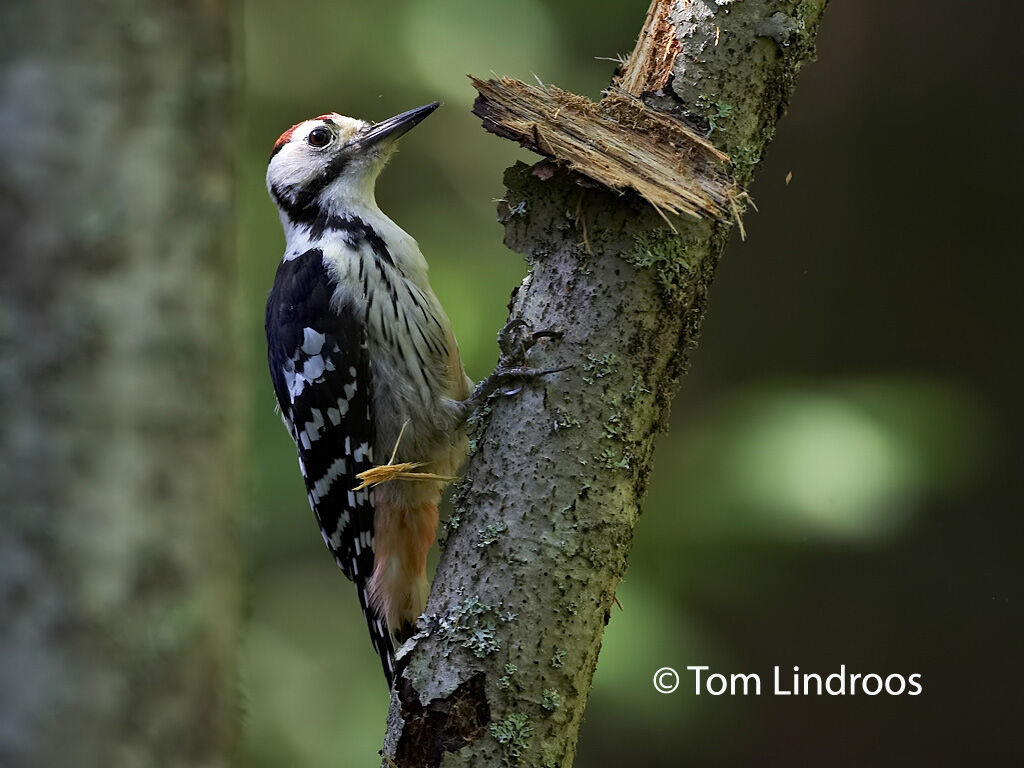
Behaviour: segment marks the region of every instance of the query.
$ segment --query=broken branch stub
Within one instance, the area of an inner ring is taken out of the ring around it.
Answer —
[[[620,89],[631,95],[639,97],[645,93],[657,91],[665,86],[671,76],[680,45],[671,16],[674,6],[673,0],[653,0],[634,49],[624,63],[614,81]]]
[[[674,117],[647,107],[641,100],[620,90],[612,90],[599,104],[553,86],[534,86],[509,78],[482,80],[469,76],[479,94],[472,109],[488,131],[551,158],[609,188],[620,191],[632,189],[660,211],[726,221],[735,218],[739,190],[727,167],[730,158]]]

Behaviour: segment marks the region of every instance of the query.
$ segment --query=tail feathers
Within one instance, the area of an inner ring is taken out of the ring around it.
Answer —
[[[360,602],[366,618],[372,644],[380,657],[390,687],[401,667],[395,658],[395,644],[404,642],[415,633],[415,624],[424,607],[428,586],[426,576],[426,555],[435,537],[438,515],[437,505],[429,502],[412,505],[390,504],[378,497],[375,504],[374,547],[374,569],[367,584],[356,584]]]
[[[372,646],[380,658],[389,689],[393,684],[397,669],[395,657],[395,648],[385,619],[379,615],[369,603],[367,591],[365,585],[357,585],[357,591],[361,608],[367,623]]]
[[[380,615],[385,617],[387,625],[397,637],[408,638],[424,608],[428,587],[426,575],[426,555],[435,538],[438,516],[437,504],[427,502],[414,505],[394,505],[381,500],[375,503],[374,568],[369,585],[369,604]]]

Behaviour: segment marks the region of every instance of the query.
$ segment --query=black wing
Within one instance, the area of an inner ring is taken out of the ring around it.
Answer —
[[[359,484],[356,474],[372,467],[373,423],[370,411],[372,385],[364,322],[353,306],[333,303],[336,284],[325,268],[321,249],[311,249],[297,258],[280,263],[267,306],[266,327],[270,373],[283,418],[296,445],[307,494],[325,542],[345,576],[354,582],[375,650],[380,656],[390,685],[393,675],[393,646],[385,621],[374,613],[368,602],[367,585],[373,571],[373,510],[368,490],[352,491]]]

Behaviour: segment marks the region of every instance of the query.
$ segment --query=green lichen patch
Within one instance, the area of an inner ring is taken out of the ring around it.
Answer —
[[[583,364],[583,370],[586,375],[581,378],[588,384],[594,384],[596,379],[608,376],[614,369],[617,364],[617,356],[613,353],[607,353],[599,357],[589,354],[585,357],[587,362]]]
[[[448,519],[443,522],[441,526],[441,530],[437,538],[438,546],[443,549],[446,545],[449,537],[459,529],[462,520],[462,516],[465,511],[464,508],[459,507],[452,512]]]
[[[504,674],[499,678],[498,685],[501,690],[509,690],[515,682],[515,676],[518,671],[517,665],[509,663],[504,665]]]
[[[498,523],[490,524],[485,528],[478,530],[478,539],[476,545],[479,548],[484,548],[496,542],[501,534],[508,530],[508,525],[503,521]]]
[[[654,275],[661,297],[669,310],[676,311],[684,309],[690,304],[694,293],[694,278],[699,268],[699,249],[695,242],[664,228],[637,234],[634,239],[635,248],[624,255],[624,259],[637,268],[651,270]]]
[[[501,605],[495,606],[484,603],[474,596],[466,599],[442,615],[435,614],[429,617],[427,624],[432,634],[436,634],[443,644],[445,655],[449,655],[455,647],[462,647],[478,658],[483,658],[500,650],[501,642],[497,635],[498,626],[516,620],[516,614],[510,611],[503,611]]]
[[[719,99],[713,99],[707,95],[701,94],[696,101],[696,108],[701,111],[708,123],[709,128],[705,135],[706,138],[710,137],[714,132],[720,128],[721,123],[730,118],[733,112],[733,106]]]
[[[519,765],[523,753],[527,750],[533,731],[533,725],[527,717],[520,713],[513,713],[503,720],[489,726],[491,734],[502,748],[503,764],[510,767]]]
[[[761,159],[761,151],[754,146],[742,144],[744,145],[728,146],[727,148],[729,156],[734,168],[734,174],[739,182],[745,183],[751,180],[753,175],[753,171],[757,164]]]
[[[553,712],[559,708],[561,704],[561,697],[557,690],[551,688],[543,689],[542,696],[542,701],[541,705],[543,709],[549,712]]]
[[[624,427],[622,415],[618,413],[613,413],[606,421],[603,426],[604,436],[613,440],[617,440],[622,437]]]
[[[652,390],[647,385],[642,375],[639,371],[634,371],[633,376],[633,381],[628,392],[627,398],[629,403],[634,405],[639,402],[643,395],[650,394]]]
[[[581,426],[581,422],[576,418],[570,414],[565,409],[556,406],[554,409],[555,419],[552,426],[553,431],[558,432],[558,431]]]
[[[630,457],[625,452],[621,457],[615,449],[610,448],[606,448],[595,458],[599,465],[609,470],[626,470],[630,469],[631,465]]]

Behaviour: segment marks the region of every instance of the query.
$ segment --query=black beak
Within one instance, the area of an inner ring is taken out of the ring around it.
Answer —
[[[377,144],[386,139],[396,139],[404,134],[420,123],[440,105],[437,101],[402,113],[371,126],[359,140],[364,146],[371,146]]]

